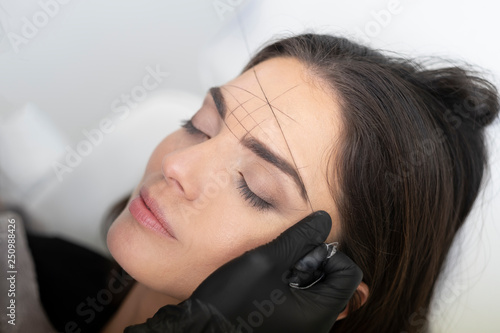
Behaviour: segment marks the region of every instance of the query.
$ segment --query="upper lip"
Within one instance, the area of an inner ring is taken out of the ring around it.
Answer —
[[[150,195],[148,190],[147,189],[143,187],[140,191],[140,195],[146,205],[152,213],[166,230],[173,238],[177,238],[176,237],[172,229],[166,219],[161,208],[160,207],[157,201]]]

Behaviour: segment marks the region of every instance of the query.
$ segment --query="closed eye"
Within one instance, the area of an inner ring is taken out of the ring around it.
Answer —
[[[209,139],[210,139],[210,136],[200,130],[193,125],[192,120],[185,120],[183,121],[182,122],[182,126],[189,134],[194,135],[200,135],[204,136]]]
[[[241,177],[238,188],[239,189],[241,194],[246,201],[248,201],[251,206],[256,208],[259,210],[267,210],[271,208],[272,208],[272,204],[269,203],[258,196],[250,189],[244,178],[242,174],[240,173]]]

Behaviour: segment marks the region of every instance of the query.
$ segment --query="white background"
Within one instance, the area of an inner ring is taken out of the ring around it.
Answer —
[[[0,0],[0,193],[4,201],[17,204],[29,213],[32,229],[47,233],[60,234],[105,253],[105,247],[99,234],[99,225],[110,203],[130,191],[141,175],[147,156],[161,137],[177,127],[179,119],[190,117],[207,88],[236,76],[253,51],[272,36],[313,30],[317,32],[338,33],[368,42],[372,46],[413,55],[437,55],[470,62],[489,70],[494,81],[498,86],[500,74],[499,5],[488,0],[466,1],[399,1],[398,10],[389,16],[380,14],[389,10],[391,1],[288,1],[188,0],[182,1],[74,0],[45,11],[53,11],[44,22],[42,5],[52,1],[31,1]],[[497,300],[500,296],[497,284],[500,279],[500,232],[497,222],[500,215],[500,156],[498,150],[500,142],[500,128],[498,120],[488,131],[491,156],[490,180],[452,253],[447,278],[442,281],[432,319],[435,332],[500,332]],[[169,74],[123,122],[115,121],[116,127],[72,172],[64,175],[63,181],[55,180],[52,162],[68,145],[73,148],[85,138],[83,131],[97,128],[102,119],[113,116],[112,105],[116,99],[140,85],[149,68],[160,68]],[[21,37],[26,20],[33,23],[35,16],[38,20],[38,29],[18,45],[11,40],[14,33]]]

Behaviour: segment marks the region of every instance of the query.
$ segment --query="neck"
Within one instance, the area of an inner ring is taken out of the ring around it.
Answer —
[[[139,323],[144,322],[151,317],[157,312],[160,307],[170,304],[178,304],[180,301],[168,295],[161,293],[150,288],[142,284],[138,283],[135,290],[136,294],[136,304],[132,304],[139,320]]]
[[[122,332],[128,326],[143,323],[149,318],[151,318],[162,306],[173,304],[178,304],[180,301],[172,297],[154,290],[138,282],[136,282],[116,313],[107,324],[103,330],[102,333]]]

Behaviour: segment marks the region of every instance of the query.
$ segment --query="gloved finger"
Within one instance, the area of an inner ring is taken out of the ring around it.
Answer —
[[[324,276],[323,280],[306,290],[315,293],[319,293],[326,297],[331,297],[337,299],[347,299],[346,303],[352,296],[352,295],[361,282],[363,277],[363,274],[361,270],[348,256],[338,250],[335,255],[325,261],[325,264],[323,268]]]
[[[298,288],[307,288],[324,276],[323,269],[324,261],[326,260],[329,253],[327,244],[321,243],[303,257],[297,261],[293,268],[290,277],[287,279],[291,287]]]
[[[327,247],[325,243],[321,243],[321,244],[317,246],[303,257],[296,262],[293,269],[300,271],[305,272],[313,272],[317,270],[322,264],[328,255],[328,251]]]
[[[317,270],[312,272],[305,272],[293,270],[288,280],[289,286],[294,288],[301,289],[306,289],[310,287],[321,279],[323,278],[324,274],[321,270]]]
[[[260,250],[271,256],[273,261],[277,264],[280,269],[289,269],[293,267],[299,259],[300,259],[315,247],[325,241],[331,229],[332,222],[329,214],[323,211],[317,211],[303,219],[285,231],[273,241],[261,247]]]

